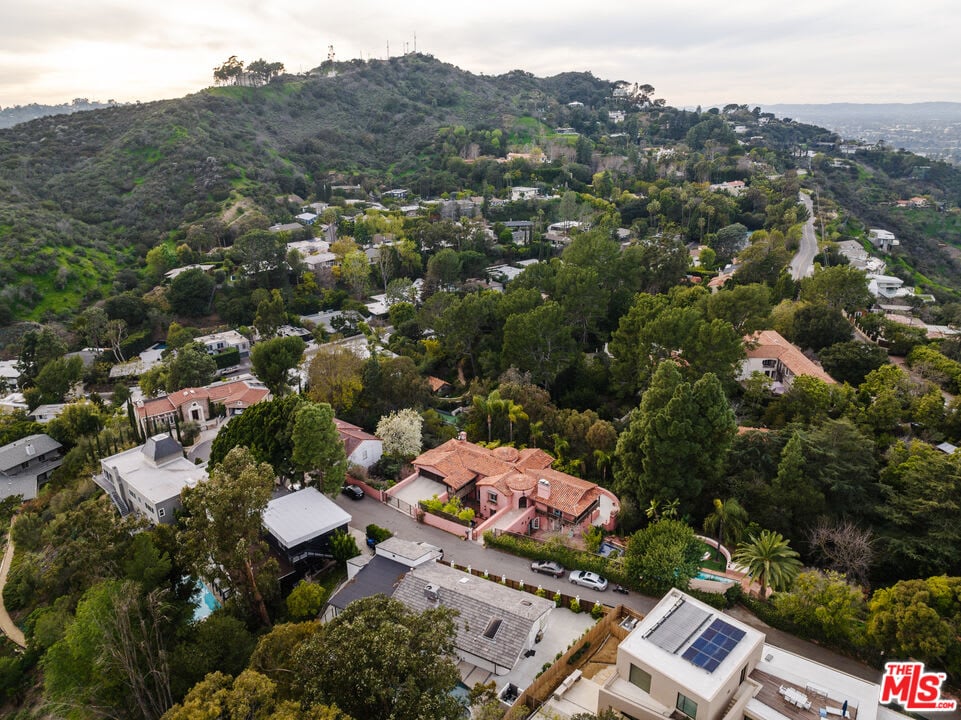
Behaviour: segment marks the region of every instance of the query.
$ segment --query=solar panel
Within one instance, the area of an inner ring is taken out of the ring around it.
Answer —
[[[645,637],[662,649],[673,654],[678,652],[698,631],[710,617],[711,613],[703,610],[693,605],[680,600],[653,628],[646,633]]]
[[[716,669],[745,636],[745,632],[718,618],[686,649],[682,656],[686,660],[710,673]]]

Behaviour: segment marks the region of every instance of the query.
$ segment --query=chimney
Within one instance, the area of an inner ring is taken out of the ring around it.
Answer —
[[[427,584],[424,589],[424,593],[428,600],[435,603],[439,601],[439,588],[435,585],[431,584]]]
[[[463,431],[462,431],[458,433],[457,439],[462,442],[466,442],[467,440],[467,433]]]
[[[551,491],[551,487],[549,481],[546,479],[542,478],[538,480],[537,493],[537,497],[542,499],[546,499],[550,497]]]

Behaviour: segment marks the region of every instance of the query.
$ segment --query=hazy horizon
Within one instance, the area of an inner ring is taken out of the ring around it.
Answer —
[[[907,5],[882,2],[869,7],[852,0],[812,0],[795,7],[773,6],[763,0],[730,0],[723,4],[692,0],[648,7],[617,0],[600,7],[561,0],[545,8],[493,0],[482,7],[443,6],[424,0],[386,7],[364,0],[351,6],[307,7],[289,0],[270,3],[170,0],[156,7],[115,0],[93,0],[80,6],[37,0],[6,10],[0,33],[0,105],[59,104],[78,98],[130,102],[177,98],[211,86],[213,69],[233,54],[247,62],[260,58],[283,62],[290,73],[304,72],[323,63],[332,44],[338,59],[387,57],[415,49],[474,73],[499,74],[520,68],[540,76],[587,69],[602,79],[648,83],[672,106],[738,103],[752,105],[961,101],[961,59],[953,50],[961,7],[947,0],[928,0],[922,13]]]

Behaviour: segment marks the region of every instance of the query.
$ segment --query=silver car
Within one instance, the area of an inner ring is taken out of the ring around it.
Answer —
[[[569,579],[571,583],[600,591],[606,591],[608,584],[608,580],[595,573],[588,571],[575,571],[571,572]]]
[[[536,561],[531,563],[531,570],[535,572],[551,575],[558,578],[562,577],[566,572],[563,566],[556,562],[552,561]]]

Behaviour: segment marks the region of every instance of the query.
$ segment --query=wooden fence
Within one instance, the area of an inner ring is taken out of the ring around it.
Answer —
[[[554,692],[569,675],[588,662],[591,658],[604,644],[609,636],[613,635],[622,641],[629,631],[619,626],[621,621],[626,616],[630,615],[640,618],[633,611],[622,605],[608,610],[604,617],[596,624],[590,628],[557,660],[533,681],[531,685],[522,692],[512,706],[510,712],[523,705],[533,711],[540,707]],[[587,645],[587,650],[582,652],[575,661],[570,659]]]

